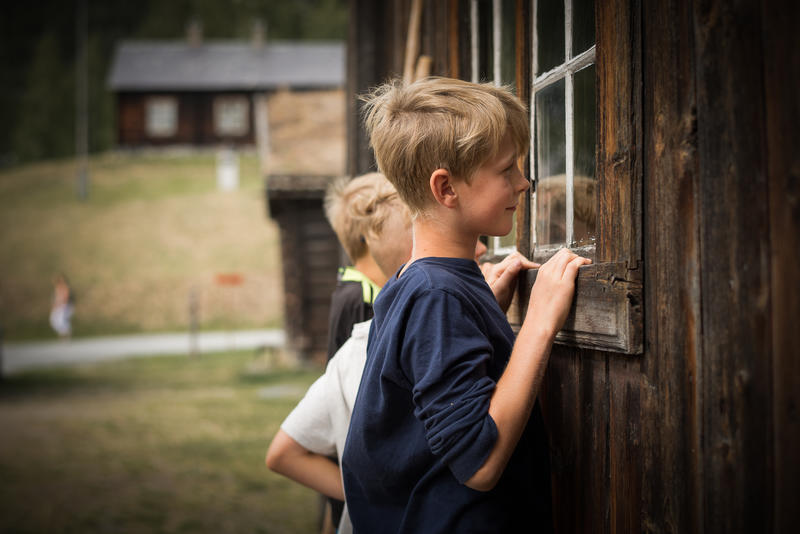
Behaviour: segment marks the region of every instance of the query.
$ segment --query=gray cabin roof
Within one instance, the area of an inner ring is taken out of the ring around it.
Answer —
[[[339,42],[270,42],[257,46],[244,41],[211,41],[198,45],[177,41],[125,41],[117,46],[107,85],[114,91],[180,90],[185,91],[264,90],[282,87],[307,88],[324,88],[339,87],[344,84],[345,62],[345,45]]]

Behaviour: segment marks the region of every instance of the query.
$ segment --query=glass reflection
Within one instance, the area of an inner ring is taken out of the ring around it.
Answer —
[[[502,0],[501,5],[502,18],[501,23],[501,83],[515,88],[516,78],[516,66],[515,62],[516,56],[516,0]]]
[[[574,242],[578,245],[586,245],[592,243],[596,234],[596,174],[595,169],[596,153],[596,113],[595,90],[595,66],[591,65],[575,73],[573,85],[574,93]]]
[[[565,81],[562,79],[538,92],[535,99],[536,113],[536,173],[537,179],[536,194],[536,233],[538,245],[565,243],[566,237],[566,191],[565,187],[566,159],[565,116]]]
[[[572,33],[572,55],[573,57],[587,50],[593,46],[595,42],[595,31],[594,0],[573,0]]]
[[[537,2],[536,24],[537,38],[537,75],[547,71],[565,62],[564,23],[564,1],[546,0]]]

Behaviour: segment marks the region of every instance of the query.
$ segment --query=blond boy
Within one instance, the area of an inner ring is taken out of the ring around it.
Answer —
[[[340,269],[336,288],[332,296],[329,323],[328,360],[350,336],[353,325],[371,319],[373,312],[373,303],[384,283],[409,256],[411,247],[410,219],[404,203],[400,201],[393,185],[381,173],[369,173],[350,180],[343,179],[333,183],[326,193],[325,204],[326,215],[342,246],[352,262],[352,266]]]
[[[409,263],[385,285],[375,305],[367,358],[342,459],[345,492],[355,533],[388,532],[514,532],[550,530],[549,475],[546,438],[536,398],[555,334],[563,324],[571,303],[578,267],[590,262],[564,249],[540,268],[522,328],[515,339],[505,315],[509,299],[495,297],[472,258],[479,234],[502,235],[509,233],[520,196],[530,186],[516,165],[529,143],[528,118],[522,104],[503,88],[433,77],[407,86],[398,83],[386,84],[366,98],[366,124],[378,164],[412,211],[414,242]],[[515,269],[528,262],[514,259]]]

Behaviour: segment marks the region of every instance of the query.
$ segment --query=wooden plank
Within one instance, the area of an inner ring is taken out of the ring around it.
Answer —
[[[346,170],[349,175],[355,176],[375,169],[374,160],[360,114],[361,106],[356,96],[364,93],[386,78],[392,66],[387,49],[392,51],[393,35],[387,17],[390,13],[385,3],[368,0],[349,0],[351,19],[348,27],[347,90],[347,161]]]
[[[516,93],[528,110],[530,110],[530,81],[532,74],[532,52],[531,5],[529,0],[516,0],[515,41],[516,56],[515,61]],[[516,216],[516,242],[517,250],[526,257],[531,257],[531,204],[533,187],[521,196],[523,209],[518,210]],[[521,164],[521,169],[528,180],[533,179],[530,175],[530,153],[528,153]]]
[[[554,525],[556,532],[576,532],[599,533],[610,532],[609,454],[609,398],[607,356],[601,353],[562,346],[554,346],[539,396],[550,438]]]
[[[596,261],[628,261],[634,263],[641,260],[642,194],[641,186],[642,160],[640,152],[642,131],[641,96],[641,50],[640,46],[638,4],[629,0],[610,0],[596,3],[596,21],[597,129],[598,154],[597,159],[597,240]]]
[[[642,358],[628,359],[615,355],[608,355],[609,396],[608,419],[609,491],[609,532],[641,532],[642,472],[643,459],[642,442],[642,417],[650,417],[650,414],[643,414],[641,408]]]
[[[770,300],[768,185],[764,171],[766,161],[761,14],[756,0],[732,3],[722,0],[699,0],[694,3],[696,58],[699,193],[701,202],[701,266],[703,378],[704,527],[707,532],[751,532],[772,530],[772,472],[773,458],[771,396],[771,342],[768,319]]]
[[[578,402],[579,394],[579,371],[580,361],[578,356],[562,347],[554,347],[539,394],[546,426],[550,438],[553,517],[555,532],[580,532],[584,530],[582,516],[576,509],[583,486],[580,460],[583,456],[583,441],[581,437],[581,411],[582,404]]]
[[[556,342],[587,348],[593,348],[633,354],[642,352],[642,334],[640,326],[643,307],[641,270],[630,269],[624,263],[604,263],[581,267],[576,282],[575,297],[563,329],[557,334]],[[529,300],[532,286],[535,282],[538,270],[527,271],[519,300],[525,307]]]
[[[569,348],[576,353],[580,363],[578,376],[580,425],[579,438],[584,445],[579,461],[579,477],[576,482],[580,485],[579,490],[578,509],[583,518],[582,532],[597,534],[610,533],[610,458],[609,425],[610,421],[608,359],[608,355],[600,352]]]
[[[773,370],[774,470],[774,532],[791,532],[800,524],[800,508],[796,505],[800,490],[800,462],[797,458],[800,450],[800,418],[797,411],[800,406],[800,361],[798,357],[796,327],[800,312],[800,195],[800,154],[797,149],[797,141],[800,137],[800,100],[797,95],[800,84],[800,47],[796,46],[797,36],[797,22],[800,18],[800,3],[769,0],[762,3],[763,26],[762,31],[765,64],[764,75],[767,144],[768,148],[767,174],[769,194],[770,259]]]
[[[643,377],[641,430],[643,463],[642,488],[642,532],[703,533],[702,452],[701,427],[702,324],[699,279],[700,263],[700,211],[697,170],[697,126],[695,108],[693,25],[691,6],[680,0],[649,0],[643,5],[644,16],[644,122],[649,125],[644,138],[645,244],[645,317],[647,348],[642,358]]]

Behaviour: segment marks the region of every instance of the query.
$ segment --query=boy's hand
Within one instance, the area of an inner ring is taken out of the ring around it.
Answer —
[[[568,249],[563,247],[540,268],[534,285],[531,292],[527,315],[539,327],[545,329],[549,335],[554,336],[562,327],[568,314],[574,294],[575,280],[580,266],[590,264],[591,260],[577,255]]]
[[[496,264],[484,263],[480,266],[482,272],[501,308],[504,313],[507,311],[513,297],[515,288],[514,283],[519,272],[524,269],[539,268],[540,264],[530,261],[518,252],[515,251],[500,262]]]

